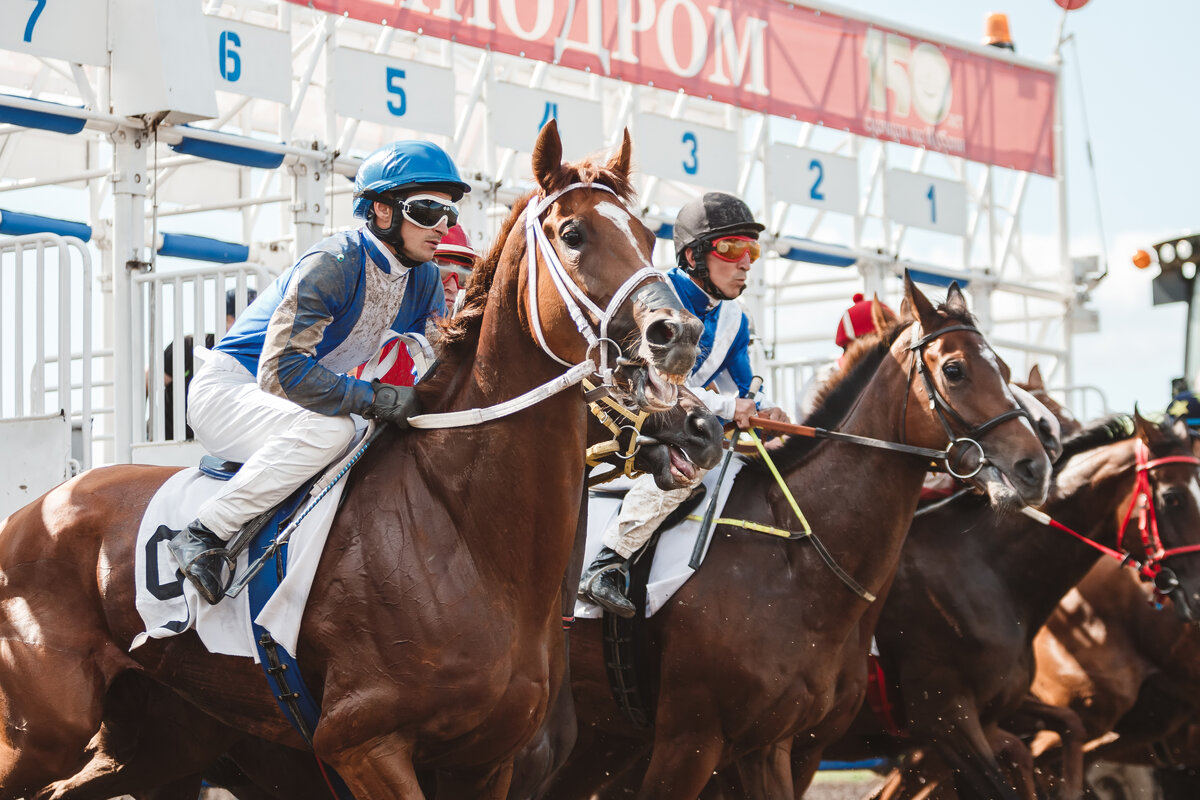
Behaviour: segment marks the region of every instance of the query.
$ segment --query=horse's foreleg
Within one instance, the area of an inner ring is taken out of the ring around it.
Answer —
[[[696,728],[688,730],[673,730],[660,723],[656,730],[651,760],[638,795],[639,800],[694,800],[698,798],[720,763],[725,743],[721,734]]]
[[[472,770],[468,769],[457,769],[438,773],[436,797],[440,800],[504,800],[507,794],[513,771],[513,759]]]
[[[735,763],[742,783],[742,796],[751,800],[791,800],[795,797],[792,780],[791,747],[793,739],[789,738],[772,746],[741,755]]]
[[[1007,765],[1012,785],[1017,789],[1023,800],[1038,800],[1033,775],[1034,765],[1032,755],[1024,743],[1014,735],[995,726],[989,733],[989,739],[998,761]]]
[[[1074,800],[1081,795],[1083,783],[1083,765],[1084,725],[1078,714],[1069,708],[1050,705],[1031,696],[1027,696],[1017,712],[1017,720],[1031,719],[1036,725],[1057,733],[1061,744],[1061,785],[1057,796],[1064,800]],[[1041,750],[1033,752],[1034,759],[1041,757]]]
[[[342,732],[318,728],[314,741],[314,748],[318,756],[335,768],[355,797],[363,799],[386,798],[390,800],[426,800],[418,781],[412,758],[412,743],[394,732],[355,745],[332,750]]]

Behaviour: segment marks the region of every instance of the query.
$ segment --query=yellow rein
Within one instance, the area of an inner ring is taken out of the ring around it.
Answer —
[[[764,462],[780,487],[792,510],[801,523],[802,531],[797,532],[746,520],[722,517],[715,519],[712,526],[726,525],[791,540],[809,538],[828,567],[853,591],[868,602],[873,602],[877,597],[860,585],[836,563],[813,533],[812,529],[755,430],[751,428],[748,432]],[[703,518],[698,515],[688,515],[687,520],[702,522]]]

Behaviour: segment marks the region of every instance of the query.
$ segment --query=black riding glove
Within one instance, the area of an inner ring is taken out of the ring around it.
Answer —
[[[378,380],[373,380],[374,399],[363,413],[364,418],[377,418],[383,421],[392,423],[401,428],[407,428],[409,417],[419,412],[420,406],[413,387],[385,384]]]

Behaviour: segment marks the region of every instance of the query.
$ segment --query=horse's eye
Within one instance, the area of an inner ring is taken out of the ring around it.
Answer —
[[[572,223],[569,223],[560,230],[560,237],[564,244],[570,248],[575,249],[582,245],[584,239],[582,232],[578,226]]]
[[[1162,494],[1164,507],[1171,509],[1177,509],[1182,507],[1184,503],[1184,493],[1176,490],[1168,490]]]
[[[943,365],[942,370],[943,374],[948,381],[953,382],[961,381],[965,376],[965,371],[961,363],[957,362],[951,362]]]

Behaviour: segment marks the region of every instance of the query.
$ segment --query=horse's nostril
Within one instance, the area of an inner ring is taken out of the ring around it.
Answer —
[[[1024,459],[1015,464],[1015,471],[1018,478],[1024,483],[1031,486],[1041,482],[1041,477],[1033,459]]]
[[[644,334],[645,340],[652,345],[663,346],[669,345],[676,340],[681,330],[681,324],[673,320],[659,320],[649,325]]]

